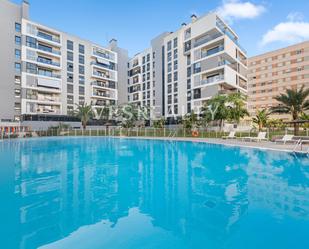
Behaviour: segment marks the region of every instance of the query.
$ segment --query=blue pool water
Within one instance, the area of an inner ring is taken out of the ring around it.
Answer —
[[[154,141],[112,138],[91,138],[54,138],[5,141],[0,143],[0,249],[30,249],[34,248],[51,249],[215,249],[309,249],[309,161],[307,157],[283,152],[268,152],[246,148],[228,147],[217,145],[187,142]]]

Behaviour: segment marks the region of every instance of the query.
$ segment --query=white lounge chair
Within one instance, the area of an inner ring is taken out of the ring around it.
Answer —
[[[283,144],[286,144],[286,142],[295,142],[297,141],[293,140],[294,135],[284,135],[281,139],[277,139],[276,138],[275,143],[279,142],[283,142]]]
[[[244,140],[257,141],[269,140],[266,138],[267,132],[259,132],[257,136],[258,137],[245,137],[241,138]]]
[[[234,131],[232,131],[228,134],[230,135],[224,136],[222,136],[222,139],[232,139],[237,138],[235,135],[236,132]]]

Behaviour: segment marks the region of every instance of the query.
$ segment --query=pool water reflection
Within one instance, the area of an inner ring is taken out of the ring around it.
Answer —
[[[5,141],[0,144],[1,174],[1,201],[0,248],[82,249],[87,248],[95,249],[102,248],[114,249],[165,248],[171,249],[206,248],[216,249],[287,248],[309,249],[309,159],[305,156],[296,156],[283,152],[267,152],[245,148],[229,147],[201,143],[83,137],[84,138],[53,138]]]

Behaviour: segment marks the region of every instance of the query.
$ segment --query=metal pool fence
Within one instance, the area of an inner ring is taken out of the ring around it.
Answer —
[[[100,128],[93,128],[89,127],[85,130],[77,129],[70,128],[64,129],[51,128],[47,130],[36,130],[24,132],[4,133],[3,131],[1,134],[1,139],[25,138],[30,137],[41,137],[64,136],[102,136],[137,137],[185,137],[208,138],[221,138],[224,136],[228,136],[230,132],[219,131],[219,129],[214,129],[212,130],[199,128],[193,132],[189,129],[177,128],[127,128],[116,127]],[[293,134],[293,130],[287,129],[275,130],[267,129],[267,138],[270,140],[283,136],[287,134]],[[258,131],[236,131],[235,136],[240,138],[243,137],[253,137],[258,135]],[[308,130],[300,130],[298,136],[309,136]]]

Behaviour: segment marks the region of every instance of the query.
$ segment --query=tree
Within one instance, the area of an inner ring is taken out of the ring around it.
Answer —
[[[243,94],[239,93],[232,93],[227,96],[227,100],[228,114],[228,119],[229,119],[237,124],[241,121],[239,120],[243,118],[249,114],[247,110],[245,101],[247,99],[246,98]]]
[[[206,122],[207,121],[212,120],[210,121],[218,120],[220,125],[220,129],[222,130],[224,123],[224,119],[225,121],[228,117],[228,109],[226,105],[227,100],[227,96],[223,95],[216,95],[206,102],[202,108],[202,115]]]
[[[301,114],[305,112],[307,110],[309,110],[309,100],[307,99],[309,95],[309,88],[305,89],[303,85],[299,90],[287,89],[285,93],[275,97],[275,98],[279,103],[279,105],[272,107],[271,110],[272,113],[281,113],[290,114],[292,117],[292,121],[294,121],[294,135],[298,135],[299,126],[296,121],[299,120]]]
[[[197,114],[196,115],[193,111],[190,113],[186,114],[183,118],[182,122],[184,130],[185,129],[191,129],[195,128],[199,126]]]
[[[161,118],[157,120],[154,120],[153,123],[153,127],[156,128],[164,128],[165,122],[165,121],[164,117]]]
[[[306,121],[308,122],[306,124],[305,122],[302,126],[303,128],[308,129],[309,129],[309,114],[303,113],[300,117],[301,120]]]
[[[258,110],[255,117],[254,116],[252,120],[253,122],[253,123],[257,124],[260,132],[266,125],[267,125],[269,116],[271,114],[266,110],[268,109],[261,109],[263,110]]]
[[[77,109],[75,111],[75,116],[81,119],[82,126],[85,131],[87,124],[87,122],[93,117],[92,106],[84,103],[81,105],[77,105]]]

